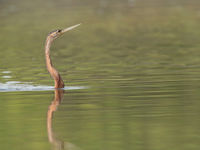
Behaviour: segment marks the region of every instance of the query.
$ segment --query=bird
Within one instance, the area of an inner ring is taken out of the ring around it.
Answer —
[[[51,76],[54,80],[55,86],[54,84],[55,89],[62,88],[64,88],[64,83],[62,78],[58,71],[54,68],[50,55],[50,48],[53,41],[62,35],[66,32],[75,28],[79,26],[81,24],[76,24],[78,25],[74,25],[64,29],[58,29],[53,31],[48,34],[46,39],[45,46],[45,51],[46,65],[47,69]]]

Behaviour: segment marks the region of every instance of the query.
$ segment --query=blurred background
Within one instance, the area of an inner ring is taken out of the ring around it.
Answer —
[[[42,0],[14,0],[0,0],[0,89],[4,87],[4,92],[0,90],[0,145],[1,149],[26,150],[69,149],[98,150],[166,150],[170,149],[179,150],[199,150],[200,132],[200,100],[200,31],[199,27],[200,21],[200,0]],[[65,91],[63,99],[52,119],[52,131],[57,139],[54,145],[48,140],[47,125],[47,115],[48,107],[54,99],[54,91],[17,91],[9,92],[10,83],[28,83],[34,86],[53,86],[54,83],[46,69],[44,55],[44,45],[47,34],[52,30],[65,28],[79,23],[83,23],[79,27],[67,33],[55,41],[51,50],[52,59],[55,66],[61,74],[66,86],[83,86],[88,88],[75,90]]]

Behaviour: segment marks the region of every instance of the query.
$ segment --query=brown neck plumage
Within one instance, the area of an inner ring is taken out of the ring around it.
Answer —
[[[53,41],[53,37],[50,36],[52,35],[49,35],[46,40],[45,49],[46,65],[47,69],[54,80],[55,84],[55,88],[64,88],[64,83],[59,73],[53,66],[50,56],[50,48],[51,44]]]

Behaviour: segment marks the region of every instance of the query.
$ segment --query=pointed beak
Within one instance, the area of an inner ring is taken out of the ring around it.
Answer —
[[[82,24],[78,24],[64,29],[60,32],[63,33],[64,33],[77,27]]]

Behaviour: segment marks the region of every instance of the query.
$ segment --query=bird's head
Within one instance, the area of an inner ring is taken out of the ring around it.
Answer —
[[[48,37],[52,38],[53,40],[59,37],[66,32],[75,28],[76,27],[77,27],[81,24],[78,24],[64,29],[58,29],[53,31],[49,33]]]

